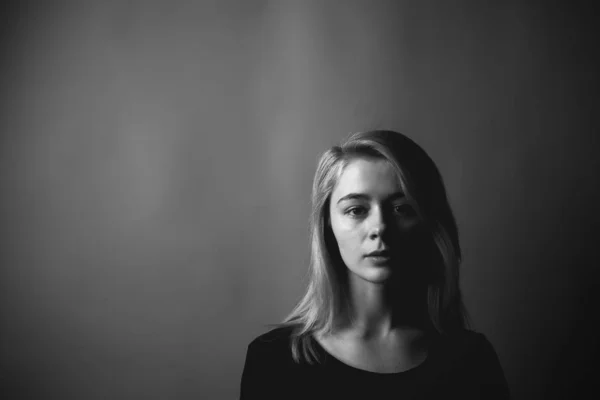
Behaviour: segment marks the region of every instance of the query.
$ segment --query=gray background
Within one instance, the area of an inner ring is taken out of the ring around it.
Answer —
[[[99,1],[17,2],[2,12],[0,182],[1,197],[0,356],[2,391],[15,399],[236,399],[247,344],[269,324],[281,320],[303,293],[308,256],[308,221],[311,181],[319,154],[352,131],[384,127],[402,131],[422,145],[440,166],[459,225],[464,253],[462,283],[466,302],[478,331],[483,332],[495,346],[516,399],[560,398],[578,381],[592,378],[586,364],[597,344],[592,320],[598,314],[590,293],[597,268],[598,193],[597,178],[597,86],[591,13],[582,7],[529,2],[367,1],[303,1],[191,2],[163,1]]]

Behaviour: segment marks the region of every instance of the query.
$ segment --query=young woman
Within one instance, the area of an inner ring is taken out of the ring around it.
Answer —
[[[341,144],[326,151],[319,161],[312,188],[311,245],[310,279],[306,294],[286,319],[275,328],[253,340],[248,346],[241,382],[240,399],[417,399],[449,398],[466,399],[509,399],[508,386],[494,348],[483,334],[469,330],[459,287],[459,268],[461,257],[457,226],[448,202],[442,177],[431,158],[414,141],[397,132],[378,130],[354,134]]]

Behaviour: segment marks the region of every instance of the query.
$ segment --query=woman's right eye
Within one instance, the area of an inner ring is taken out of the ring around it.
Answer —
[[[361,216],[367,211],[363,208],[365,207],[352,207],[346,210],[346,214],[348,214],[351,216],[356,217]]]

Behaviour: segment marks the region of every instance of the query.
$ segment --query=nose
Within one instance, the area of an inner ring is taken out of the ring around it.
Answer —
[[[387,227],[386,219],[384,214],[381,208],[377,208],[372,212],[370,224],[369,237],[372,239],[381,238],[385,231]]]

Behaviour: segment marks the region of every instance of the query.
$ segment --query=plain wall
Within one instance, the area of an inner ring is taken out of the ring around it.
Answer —
[[[533,2],[363,1],[300,1],[194,2],[158,1],[101,1],[17,2],[3,12],[0,85],[0,226],[2,237],[0,288],[0,353],[2,389],[10,399],[236,399],[247,344],[270,323],[281,321],[302,294],[306,281],[311,182],[318,156],[349,133],[372,128],[396,129],[410,136],[432,156],[442,172],[459,225],[463,249],[462,288],[476,330],[486,334],[497,350],[515,399],[558,398],[584,379],[591,351],[596,349],[594,281],[597,262],[598,193],[597,78],[589,10]]]

